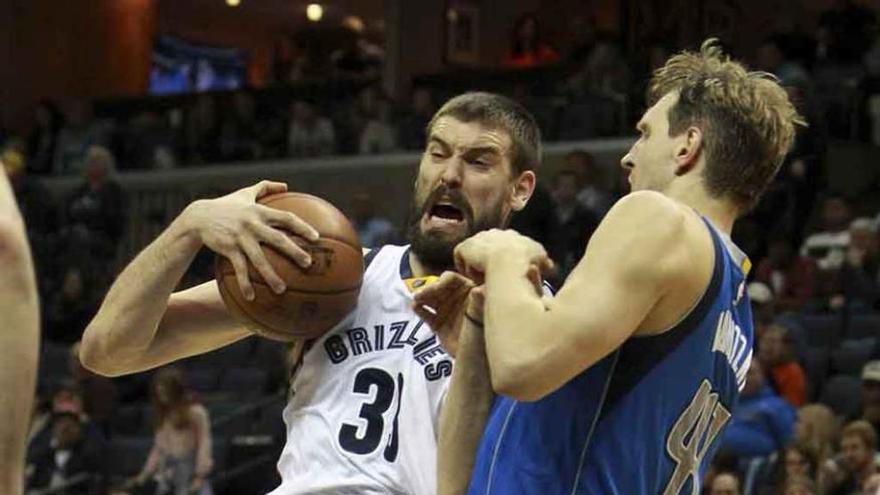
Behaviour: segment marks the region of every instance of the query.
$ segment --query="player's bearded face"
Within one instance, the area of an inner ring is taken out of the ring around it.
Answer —
[[[476,212],[462,190],[450,188],[442,184],[422,200],[423,194],[417,194],[413,205],[408,233],[412,249],[422,263],[429,267],[442,270],[454,267],[453,252],[456,245],[465,239],[481,231],[503,226],[505,217],[504,200],[503,196]]]

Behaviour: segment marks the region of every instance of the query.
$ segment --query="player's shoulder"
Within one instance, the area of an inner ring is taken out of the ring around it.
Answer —
[[[606,228],[613,228],[627,234],[659,242],[664,242],[681,235],[683,230],[691,226],[696,215],[683,204],[655,191],[638,191],[629,194],[618,200],[608,213],[602,223],[606,224]]]

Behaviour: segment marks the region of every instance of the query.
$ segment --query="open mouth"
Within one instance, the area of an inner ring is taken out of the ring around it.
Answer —
[[[429,211],[429,218],[453,222],[460,222],[464,220],[464,214],[461,209],[447,202],[437,202]]]

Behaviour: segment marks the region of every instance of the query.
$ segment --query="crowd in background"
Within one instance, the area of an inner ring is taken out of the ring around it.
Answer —
[[[283,90],[243,91],[150,101],[97,115],[94,102],[40,103],[34,111],[36,125],[28,136],[6,136],[2,159],[22,208],[37,263],[43,305],[44,341],[59,350],[73,345],[69,368],[43,377],[31,439],[29,485],[32,489],[56,486],[84,472],[93,474],[77,493],[102,493],[112,487],[132,493],[183,493],[189,489],[209,493],[212,461],[211,418],[198,395],[212,386],[185,388],[183,373],[224,383],[227,375],[210,367],[163,370],[149,381],[99,378],[77,364],[75,345],[115,274],[110,267],[128,219],[126,193],[116,180],[116,171],[353,154],[376,154],[423,148],[428,121],[454,84],[417,84],[406,101],[392,101],[375,81],[382,63],[381,49],[356,36],[351,44],[327,59],[305,56],[276,66],[276,80]],[[880,415],[880,217],[876,187],[860,197],[848,197],[827,187],[828,149],[833,138],[880,144],[880,45],[875,12],[843,0],[822,15],[813,34],[788,26],[766,38],[755,54],[734,54],[777,76],[811,126],[801,130],[794,147],[760,205],[738,223],[733,238],[754,260],[748,291],[754,307],[756,349],[746,384],[703,490],[709,494],[874,494],[880,486],[880,456],[877,439]],[[676,48],[655,42],[626,54],[614,39],[585,24],[576,44],[565,52],[542,40],[536,17],[523,15],[512,32],[511,50],[503,65],[512,78],[491,79],[492,89],[506,92],[535,113],[548,140],[584,139],[625,133],[643,108],[647,76]],[[543,176],[528,208],[513,219],[513,227],[541,241],[556,262],[555,284],[560,284],[580,258],[593,231],[627,186],[607,180],[591,154],[581,150],[569,153],[562,168],[552,176]],[[155,412],[149,450],[133,478],[107,472],[108,442],[119,436],[119,425],[110,419],[122,409],[149,402]],[[402,227],[374,213],[372,198],[365,192],[354,198],[350,215],[366,247],[404,241]],[[344,98],[325,98],[318,92],[298,93],[296,83],[320,81],[329,75],[350,77],[354,84]],[[46,176],[79,175],[81,185],[53,204],[40,179]],[[260,376],[267,396],[284,389],[281,357],[276,370]],[[557,76],[550,81],[523,76],[547,69]],[[870,327],[854,337],[855,321]],[[259,350],[254,345],[241,355],[254,356]]]

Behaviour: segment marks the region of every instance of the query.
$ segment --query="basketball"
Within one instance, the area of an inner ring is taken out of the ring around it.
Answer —
[[[216,256],[215,273],[221,295],[230,313],[259,335],[273,340],[290,341],[300,338],[318,338],[336,325],[356,306],[364,271],[362,251],[358,235],[344,214],[327,201],[312,195],[300,193],[281,193],[260,198],[259,204],[294,213],[318,231],[321,239],[313,243],[290,233],[291,238],[309,253],[313,264],[307,269],[303,269],[292,260],[271,246],[262,245],[266,258],[287,287],[285,292],[277,294],[265,283],[255,267],[248,263],[249,275],[255,294],[254,300],[248,301],[241,293],[232,264],[224,256]]]

